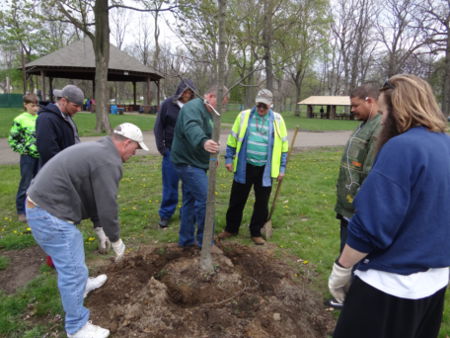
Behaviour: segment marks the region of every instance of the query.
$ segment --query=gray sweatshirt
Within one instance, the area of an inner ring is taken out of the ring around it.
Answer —
[[[106,235],[113,243],[119,239],[120,233],[118,218],[118,208],[116,200],[119,182],[122,176],[122,160],[110,137],[106,136],[95,142],[87,142],[74,145],[65,149],[56,155],[40,170],[27,191],[28,196],[40,207],[59,219],[78,224],[83,219],[89,218],[93,221],[94,225],[103,227]]]

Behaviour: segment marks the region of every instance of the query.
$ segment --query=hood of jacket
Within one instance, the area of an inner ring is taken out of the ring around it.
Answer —
[[[184,80],[181,80],[173,97],[173,101],[175,102],[176,101],[182,96],[183,92],[187,90],[187,89],[191,89],[195,94],[196,88],[191,80],[187,79],[182,79]]]
[[[46,113],[52,113],[63,119],[62,113],[61,112],[57,105],[53,103],[49,103],[38,111],[38,115],[45,112]]]

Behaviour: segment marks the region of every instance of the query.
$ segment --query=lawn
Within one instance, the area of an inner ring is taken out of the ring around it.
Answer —
[[[342,130],[352,130],[357,126],[358,122],[354,121],[311,119],[303,117],[297,117],[287,111],[283,115],[289,129],[293,129],[298,125],[303,130],[315,131]],[[156,115],[142,114],[127,114],[123,115],[109,115],[110,122],[113,127],[123,122],[130,122],[136,124],[144,131],[152,130],[156,119]],[[84,112],[75,115],[74,119],[79,131],[80,136],[91,136],[102,135],[95,132],[95,114]],[[7,137],[14,117],[21,113],[23,109],[17,108],[0,108],[0,137]],[[237,111],[226,111],[222,116],[223,129],[229,130],[238,113]]]
[[[277,254],[282,257],[286,254],[296,256],[298,273],[306,275],[311,281],[313,287],[321,293],[324,299],[328,298],[327,281],[333,260],[337,257],[339,242],[339,222],[334,218],[335,184],[342,148],[324,148],[318,150],[304,151],[293,155],[287,173],[273,218],[274,234],[272,241],[279,248]],[[174,242],[177,240],[178,214],[166,232],[158,229],[158,211],[161,195],[160,157],[148,155],[136,157],[124,165],[124,176],[120,184],[119,199],[122,236],[130,253],[140,246]],[[31,337],[42,336],[52,330],[62,330],[62,320],[52,320],[63,314],[56,287],[55,273],[44,266],[40,275],[24,289],[11,296],[0,294],[0,336],[17,337]],[[2,182],[0,190],[0,247],[8,249],[27,247],[35,243],[24,225],[15,221],[14,197],[19,176],[18,165],[0,165],[0,175]],[[225,171],[222,163],[218,172],[217,179],[216,234],[224,228],[226,210],[232,178],[231,174]],[[96,262],[109,258],[97,255],[92,225],[87,221],[80,226],[84,236],[88,265],[92,266]],[[450,336],[450,294],[447,292],[445,316],[439,338]],[[242,244],[253,245],[250,241],[248,227],[243,226],[239,235],[235,240]],[[243,224],[248,224],[250,219],[250,208],[246,208]],[[0,257],[0,267],[9,263]],[[251,197],[247,205],[254,204]]]

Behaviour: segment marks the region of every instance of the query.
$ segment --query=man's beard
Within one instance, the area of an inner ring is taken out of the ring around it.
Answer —
[[[399,135],[400,133],[397,128],[396,121],[394,117],[392,112],[388,112],[390,113],[386,116],[386,119],[382,122],[383,124],[379,137],[377,145],[377,148],[378,152],[379,152],[385,143],[390,139],[395,136]]]

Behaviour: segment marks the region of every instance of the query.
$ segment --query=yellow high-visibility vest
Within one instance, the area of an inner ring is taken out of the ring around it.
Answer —
[[[274,135],[271,164],[271,177],[274,178],[278,177],[280,170],[281,154],[288,151],[288,141],[286,125],[283,118],[279,113],[273,112],[274,116],[273,125]],[[234,171],[236,171],[239,153],[247,130],[251,109],[249,109],[241,112],[236,118],[229,136],[228,135],[227,145],[231,147],[236,148],[236,152],[233,164]]]

